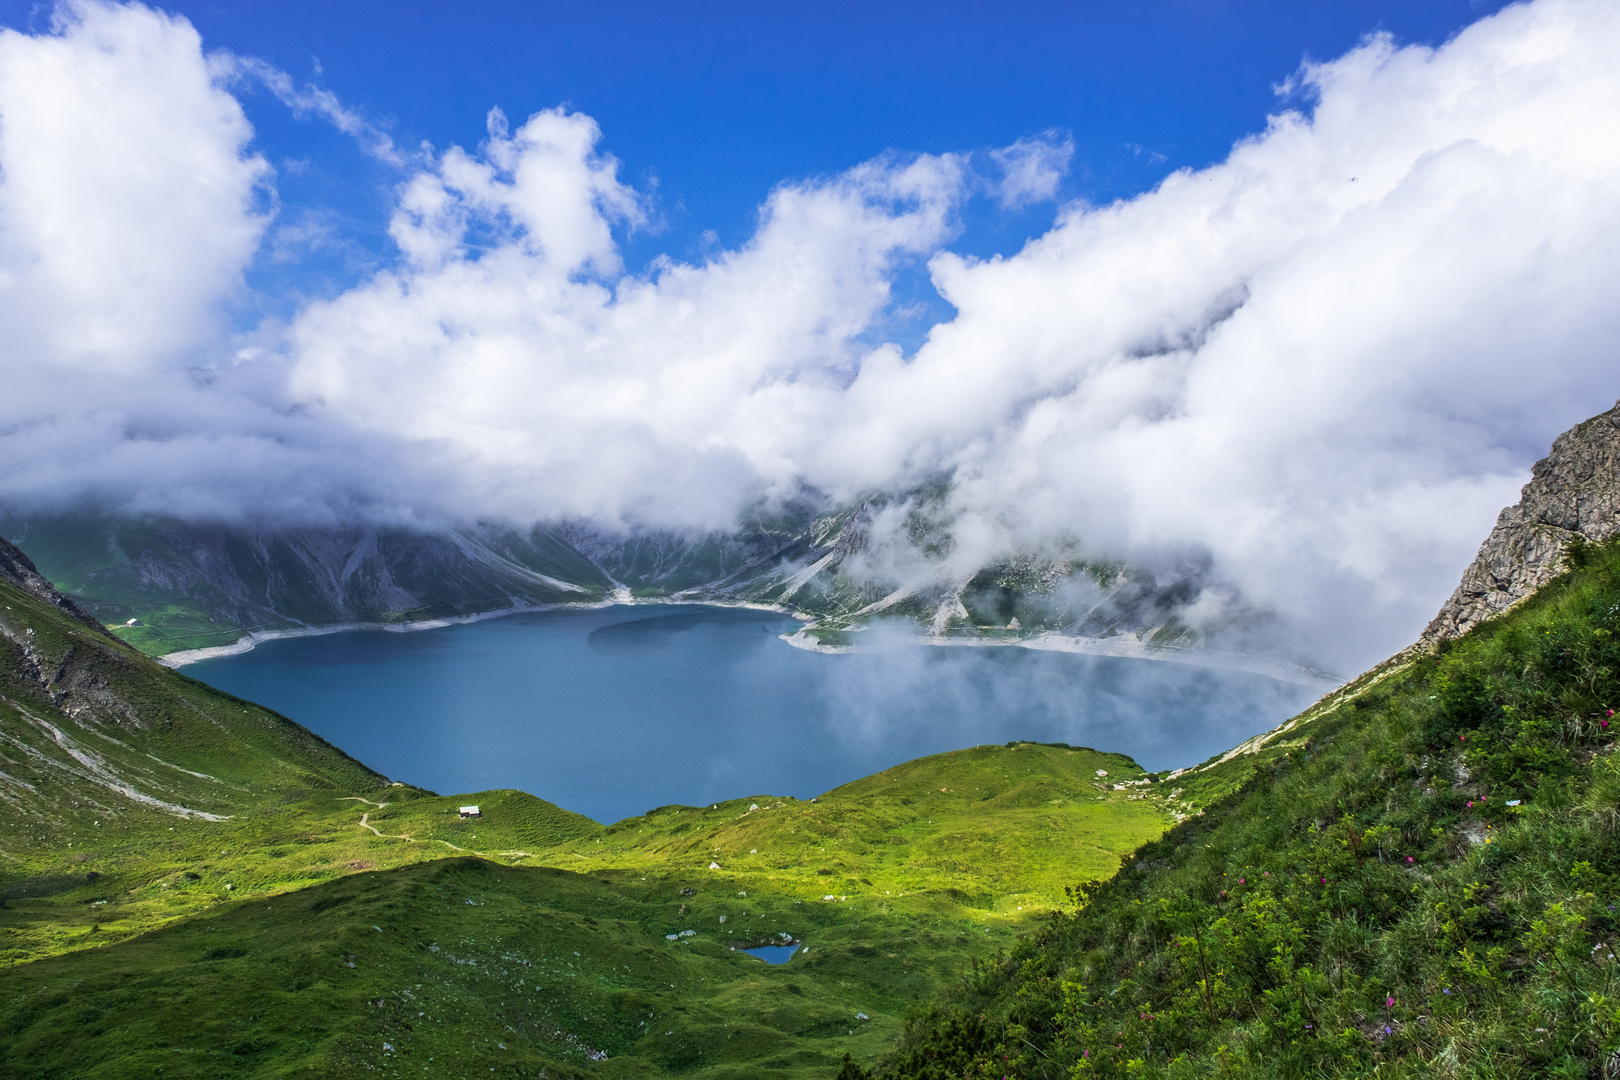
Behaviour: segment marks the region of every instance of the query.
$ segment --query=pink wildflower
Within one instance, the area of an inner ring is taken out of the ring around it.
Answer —
[[[1392,1007],[1395,1003],[1395,999],[1391,996],[1387,998],[1386,1007]]]
[[[1406,860],[1409,863],[1415,863],[1414,857],[1408,856]]]

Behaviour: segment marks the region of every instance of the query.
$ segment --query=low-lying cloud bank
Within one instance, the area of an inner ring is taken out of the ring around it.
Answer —
[[[615,238],[648,222],[648,200],[621,180],[590,117],[554,108],[512,125],[495,110],[484,145],[408,156],[334,99],[295,89],[262,64],[206,51],[188,22],[139,6],[66,5],[49,33],[0,32],[0,323],[7,346],[0,412],[0,499],[35,506],[83,501],[192,516],[310,521],[565,518],[681,529],[725,527],[746,507],[811,488],[839,500],[950,475],[956,536],[965,561],[1063,541],[1142,562],[1212,559],[1215,580],[1187,617],[1215,622],[1234,604],[1274,612],[1304,651],[1349,667],[1413,638],[1554,434],[1620,397],[1620,67],[1620,9],[1602,0],[1536,0],[1482,20],[1436,50],[1379,39],[1293,76],[1285,110],[1214,167],[1176,172],[1153,191],[1111,206],[1063,205],[1049,231],[1009,257],[976,262],[948,251],[963,201],[988,196],[1011,208],[1052,196],[1072,149],[1052,133],[984,154],[889,156],[829,177],[782,183],[763,206],[751,241],[697,265],[668,259],[627,274]],[[274,177],[230,88],[248,73],[403,168],[392,231],[398,264],[278,325],[231,336],[222,320],[275,225]],[[882,342],[896,274],[922,260],[955,311],[911,357]]]

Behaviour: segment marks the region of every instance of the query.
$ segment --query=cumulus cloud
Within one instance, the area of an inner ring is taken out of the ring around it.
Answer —
[[[215,83],[202,57],[200,38],[188,22],[144,8],[75,3],[57,8],[50,33],[34,36],[0,29],[0,315],[10,354],[98,371],[139,372],[218,337],[217,305],[236,290],[267,222],[259,204],[270,177],[267,163],[247,150],[252,133],[237,101]]]
[[[964,160],[950,156],[881,160],[820,181],[782,185],[769,198],[750,243],[697,266],[661,259],[647,275],[621,275],[611,224],[642,220],[641,200],[616,178],[616,161],[597,152],[600,130],[588,116],[550,109],[509,135],[502,116],[492,116],[490,139],[477,156],[454,147],[405,185],[392,229],[408,264],[329,302],[310,306],[288,331],[292,391],[328,416],[437,447],[467,475],[461,510],[699,527],[723,526],[758,498],[791,492],[807,476],[803,454],[818,438],[831,437],[843,390],[871,356],[856,341],[890,301],[889,278],[898,262],[930,253],[949,235],[952,210],[968,186]]]
[[[722,527],[753,502],[815,488],[838,500],[949,475],[951,525],[973,558],[1059,542],[1142,562],[1207,564],[1212,585],[1190,614],[1214,627],[1233,609],[1272,611],[1302,650],[1348,669],[1393,650],[1415,635],[1554,434],[1614,400],[1620,263],[1620,10],[1595,0],[1536,0],[1482,20],[1440,48],[1402,47],[1382,36],[1295,76],[1284,109],[1216,166],[1176,172],[1151,192],[1107,206],[1070,205],[1019,253],[978,261],[949,251],[959,207],[987,187],[965,155],[896,155],[776,188],[740,248],[626,272],[618,238],[648,221],[647,200],[622,180],[591,117],[552,108],[514,127],[493,111],[485,143],[418,158],[402,181],[391,226],[398,264],[243,341],[225,342],[214,327],[265,227],[256,199],[268,180],[243,118],[188,24],[139,7],[70,6],[49,35],[0,35],[1,317],[22,359],[0,446],[14,463],[0,496],[86,489],[191,512],[563,517],[680,528]],[[1011,210],[1054,195],[1073,148],[1050,133],[992,153],[994,197]],[[880,339],[896,273],[922,259],[955,312],[910,356]],[[65,364],[120,373],[72,408],[58,385]]]
[[[251,145],[253,132],[239,104],[223,83],[230,75],[205,55],[200,37],[186,20],[142,7],[79,2],[60,5],[44,34],[0,30],[0,336],[5,343],[0,413],[0,495],[21,506],[88,501],[115,509],[166,511],[190,516],[295,515],[307,520],[335,520],[361,512],[410,517],[410,501],[398,497],[402,472],[418,485],[433,467],[413,462],[411,446],[353,435],[341,425],[317,425],[300,415],[274,363],[234,365],[229,358],[227,317],[274,212],[273,171]]]
[[[1510,9],[1469,29],[1441,49],[1397,48],[1385,37],[1301,74],[1298,87],[1316,98],[1310,114],[1284,113],[1215,168],[1177,173],[1149,195],[1102,209],[1077,208],[1015,258],[976,264],[944,253],[934,260],[936,283],[962,314],[937,331],[910,367],[849,388],[850,413],[866,400],[869,423],[892,429],[896,414],[878,403],[910,395],[895,445],[930,446],[956,469],[962,506],[1035,531],[1072,528],[1114,551],[1205,547],[1244,596],[1317,631],[1314,648],[1355,664],[1402,643],[1438,605],[1483,534],[1555,433],[1614,401],[1620,314],[1609,299],[1620,268],[1615,139],[1620,127],[1620,80],[1606,59],[1620,39],[1620,21],[1609,4],[1545,3]]]

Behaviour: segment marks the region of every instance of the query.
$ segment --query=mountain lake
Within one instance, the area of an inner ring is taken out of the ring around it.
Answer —
[[[263,642],[249,652],[190,664],[184,673],[231,693],[281,711],[387,776],[446,794],[516,787],[607,824],[667,803],[690,805],[763,794],[808,798],[915,757],[976,745],[1022,740],[1068,743],[1129,754],[1151,771],[1194,764],[1268,729],[1307,706],[1321,691],[1251,674],[1168,663],[1012,648],[937,647],[911,643],[877,629],[862,635],[870,650],[836,655],[801,650],[780,639],[797,621],[768,611],[700,606],[639,605],[523,614],[414,632],[362,631]]]

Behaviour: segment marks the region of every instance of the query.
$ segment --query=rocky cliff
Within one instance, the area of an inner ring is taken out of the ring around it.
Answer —
[[[1557,438],[1548,456],[1535,465],[1531,481],[1522,489],[1520,502],[1503,510],[1496,525],[1446,604],[1425,630],[1419,643],[1428,646],[1456,637],[1523,600],[1560,572],[1569,543],[1577,538],[1596,543],[1620,532],[1620,405],[1577,426]]]

